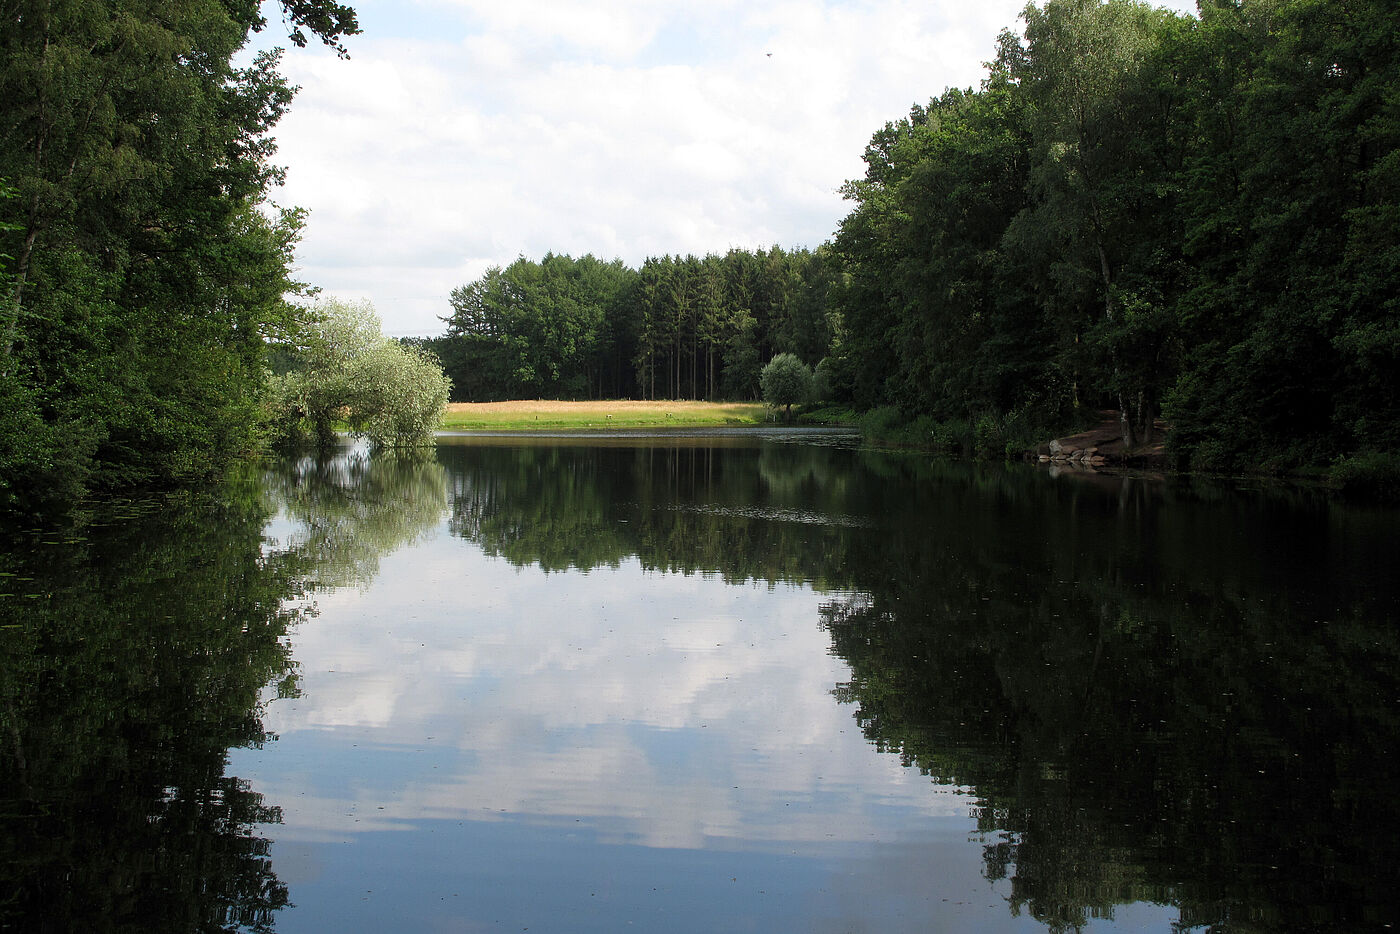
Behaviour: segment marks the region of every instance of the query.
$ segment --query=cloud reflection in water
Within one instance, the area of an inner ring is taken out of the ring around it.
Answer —
[[[307,769],[280,767],[260,783],[273,799],[286,802],[280,839],[344,840],[368,830],[410,827],[424,819],[590,821],[609,839],[655,847],[782,849],[793,842],[868,841],[890,835],[912,814],[966,817],[969,802],[953,788],[938,788],[891,756],[874,754],[845,709],[832,702],[830,689],[850,676],[815,623],[825,597],[799,585],[727,584],[713,577],[646,572],[634,561],[590,571],[549,574],[484,557],[472,544],[440,535],[382,560],[382,574],[364,591],[341,590],[319,596],[320,617],[295,635],[304,696],[271,704],[266,725],[283,739],[255,758],[305,758]],[[311,768],[330,759],[337,769]]]

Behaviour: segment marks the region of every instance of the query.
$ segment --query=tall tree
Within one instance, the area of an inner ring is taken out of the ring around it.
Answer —
[[[1320,0],[1237,3],[1202,3],[1190,112],[1200,139],[1190,158],[1187,245],[1194,272],[1190,300],[1182,307],[1191,342],[1182,377],[1170,398],[1175,444],[1184,457],[1201,466],[1232,467],[1261,461],[1279,466],[1322,461],[1357,450],[1394,451],[1400,448],[1399,346],[1400,289],[1400,125],[1400,9],[1385,2],[1348,3]]]
[[[952,89],[877,133],[867,151],[867,178],[847,185],[847,194],[857,205],[842,225],[836,244],[849,279],[839,293],[847,336],[841,348],[855,380],[856,399],[864,405],[891,404],[944,419],[969,418],[982,412],[1003,412],[1045,394],[1054,383],[1049,355],[1052,345],[1042,327],[1039,307],[1019,286],[1027,271],[1011,265],[1002,242],[1009,223],[1027,204],[1030,134],[1024,101],[1001,66],[977,92]]]
[[[447,345],[459,345],[445,354],[452,374],[463,390],[462,399],[491,399],[530,397],[581,398],[599,391],[607,369],[618,369],[607,340],[617,330],[608,323],[623,313],[623,303],[629,300],[629,285],[634,274],[619,261],[603,262],[590,255],[575,259],[563,254],[547,254],[541,262],[521,258],[504,269],[493,267],[481,278],[452,292]]]
[[[1171,131],[1177,89],[1163,72],[1162,41],[1177,22],[1174,14],[1134,0],[1049,0],[1042,8],[1026,7],[1026,49],[1014,74],[1030,104],[1035,143],[1032,191],[1035,201],[1009,231],[1013,245],[1041,253],[1049,262],[1043,290],[1051,314],[1089,355],[1070,364],[1078,376],[1093,383],[1083,390],[1108,397],[1120,412],[1124,438],[1129,447],[1150,437],[1158,401],[1171,375],[1164,365],[1169,293],[1174,268],[1179,266],[1173,192],[1182,157]]]
[[[255,4],[209,0],[133,0],[119,4],[80,0],[43,0],[13,11],[0,22],[0,168],[17,197],[0,201],[4,253],[14,258],[0,312],[0,405],[9,437],[0,447],[0,496],[14,506],[50,492],[76,493],[85,485],[168,480],[207,471],[256,441],[257,396],[266,338],[295,324],[282,295],[297,288],[287,272],[301,217],[296,212],[266,213],[265,198],[280,178],[268,133],[291,101],[292,91],[277,73],[277,52],[261,55],[246,69],[232,64],[251,32],[266,26]],[[340,39],[359,31],[352,9],[326,0],[287,0],[282,10],[294,42],[305,43],[308,32],[343,51]]]
[[[271,379],[267,395],[279,441],[295,443],[309,440],[326,449],[335,441],[334,423],[345,419],[352,433],[365,438],[377,447],[406,448],[431,444],[449,397],[450,385],[437,360],[420,348],[384,337],[378,316],[369,304],[326,301],[315,306],[315,318],[292,353],[292,367]]]

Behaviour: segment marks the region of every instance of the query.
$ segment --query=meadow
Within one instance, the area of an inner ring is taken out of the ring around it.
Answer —
[[[592,430],[650,428],[681,428],[761,425],[771,420],[773,411],[762,403],[746,402],[735,403],[682,400],[642,401],[638,400],[568,401],[540,400],[517,400],[504,402],[449,404],[441,422],[441,429],[448,430]]]

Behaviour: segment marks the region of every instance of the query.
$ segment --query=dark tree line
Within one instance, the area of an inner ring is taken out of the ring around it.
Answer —
[[[88,488],[178,480],[204,474],[260,442],[260,398],[267,343],[294,330],[298,317],[283,297],[298,288],[288,271],[302,216],[296,211],[268,211],[267,195],[280,180],[269,132],[288,106],[294,92],[277,72],[278,54],[261,54],[246,68],[233,64],[250,33],[266,26],[257,4],[239,0],[29,0],[6,4],[0,20],[0,507],[28,506],[45,497],[77,495]],[[341,38],[359,32],[353,10],[331,0],[284,0],[279,11],[294,43],[304,45],[310,34],[341,50]]]
[[[474,402],[516,398],[756,398],[761,367],[776,353],[790,352],[814,365],[829,353],[837,327],[832,301],[837,271],[829,249],[786,251],[775,246],[766,252],[732,250],[724,255],[650,257],[637,269],[593,258],[548,254],[540,261],[521,258],[505,268],[493,267],[481,278],[452,292],[447,336],[428,342],[453,380],[455,398]]]
[[[847,188],[854,205],[834,244],[849,283],[840,300],[854,400],[864,406],[891,404],[942,419],[1004,419],[1027,414],[1045,424],[1064,420],[1080,405],[1118,409],[1129,442],[1149,441],[1159,412],[1170,420],[1172,449],[1195,467],[1322,465],[1341,455],[1395,454],[1400,442],[1400,6],[1381,0],[1201,0],[1197,19],[1126,0],[1053,0],[1024,10],[1024,35],[1004,32],[980,90],[947,92],[875,134],[866,153],[867,175]]]

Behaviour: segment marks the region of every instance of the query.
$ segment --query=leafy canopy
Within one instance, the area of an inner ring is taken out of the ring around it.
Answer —
[[[813,378],[812,370],[793,353],[782,353],[774,357],[763,369],[760,375],[760,383],[765,402],[774,407],[784,407],[785,416],[790,416],[792,405],[804,403],[811,397]]]
[[[314,322],[307,328],[303,344],[294,352],[294,365],[287,373],[270,378],[268,407],[280,442],[286,443],[313,441],[324,447],[334,442],[336,424],[343,420],[355,435],[368,439],[374,446],[400,448],[431,444],[448,399],[451,385],[438,363],[424,351],[384,337],[377,314],[369,303],[328,300],[316,305]]]
[[[30,508],[48,500],[67,500],[95,487],[170,483],[215,472],[261,441],[260,396],[267,342],[295,331],[297,311],[283,297],[303,289],[290,275],[292,252],[302,221],[301,212],[277,210],[269,196],[282,177],[271,133],[295,93],[278,72],[280,50],[261,54],[244,67],[235,64],[251,33],[267,26],[256,0],[50,0],[9,6],[0,21],[0,493],[0,508]],[[282,0],[282,22],[298,46],[313,35],[344,52],[341,40],[360,31],[353,10],[332,0]]]

